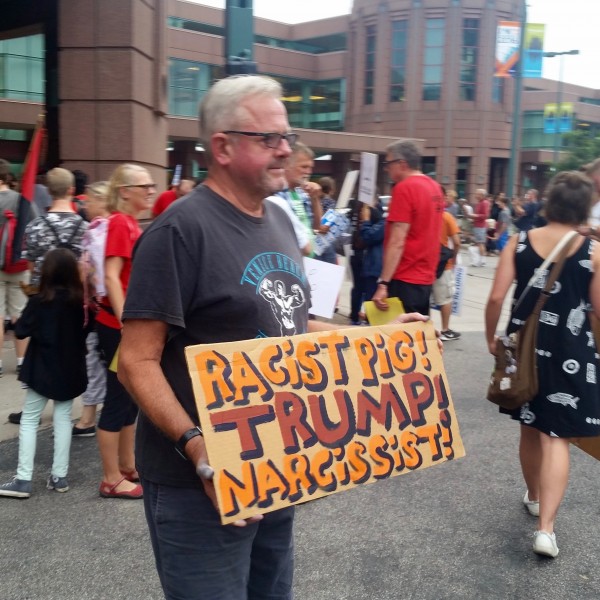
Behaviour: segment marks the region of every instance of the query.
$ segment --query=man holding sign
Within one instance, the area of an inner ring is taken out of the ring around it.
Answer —
[[[137,465],[144,491],[145,508],[159,576],[166,598],[193,600],[290,600],[292,596],[293,550],[292,536],[293,506],[238,521],[231,526],[221,526],[213,481],[184,353],[187,346],[233,342],[334,329],[332,325],[308,320],[310,290],[291,222],[281,208],[263,199],[287,186],[283,169],[298,135],[291,133],[279,83],[267,77],[237,76],[218,81],[204,97],[200,111],[201,136],[209,162],[208,178],[188,196],[156,219],[145,233],[136,250],[123,318],[124,323],[119,362],[119,377],[141,408],[136,443]]]
[[[436,271],[440,256],[440,236],[444,206],[444,198],[442,190],[438,183],[420,171],[421,154],[415,144],[409,141],[399,141],[388,145],[384,164],[394,184],[385,233],[383,266],[373,301],[380,310],[387,310],[387,297],[397,297],[402,301],[405,311],[429,314],[429,304],[432,285],[436,278]]]

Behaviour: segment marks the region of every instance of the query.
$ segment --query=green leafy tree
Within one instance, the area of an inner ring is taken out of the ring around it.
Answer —
[[[556,165],[557,171],[570,170],[577,170],[582,166],[600,157],[600,137],[597,133],[583,130],[578,130],[564,134],[564,147],[568,147],[568,153],[567,157]]]

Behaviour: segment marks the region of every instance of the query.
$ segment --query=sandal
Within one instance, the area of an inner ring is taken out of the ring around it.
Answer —
[[[108,498],[137,499],[143,499],[143,488],[138,484],[133,490],[119,492],[115,489],[124,481],[128,479],[124,475],[120,480],[113,484],[103,481],[100,483],[99,493],[101,497]]]
[[[121,474],[124,476],[127,481],[134,483],[139,483],[140,481],[139,475],[136,469],[134,468],[133,470],[129,471],[121,470]]]

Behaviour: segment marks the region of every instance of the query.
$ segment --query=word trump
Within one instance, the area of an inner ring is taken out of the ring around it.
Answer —
[[[210,462],[215,471],[215,485],[223,523],[347,489],[464,455],[462,444],[433,328],[430,324],[414,323],[409,325],[350,329],[332,332],[188,348],[186,352]]]

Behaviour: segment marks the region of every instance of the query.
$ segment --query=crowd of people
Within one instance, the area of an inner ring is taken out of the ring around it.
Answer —
[[[310,291],[302,267],[304,255],[336,264],[340,248],[332,241],[324,214],[335,208],[335,182],[327,176],[311,182],[315,154],[290,131],[280,85],[269,77],[228,77],[210,87],[200,109],[201,139],[207,152],[208,174],[200,186],[184,178],[153,204],[157,185],[146,168],[131,163],[118,166],[107,182],[95,182],[77,191],[75,174],[59,167],[47,172],[46,184],[51,203],[37,214],[32,205],[20,267],[15,273],[2,273],[2,310],[15,329],[18,377],[26,391],[22,412],[10,416],[20,424],[17,476],[0,486],[0,496],[26,498],[31,495],[37,431],[41,412],[49,399],[54,400],[54,458],[46,486],[52,491],[67,492],[70,439],[97,436],[102,468],[98,494],[104,498],[143,500],[161,585],[167,598],[291,598],[293,563],[293,506],[221,527],[217,512],[215,491],[183,351],[190,345],[334,330],[339,326],[309,317]],[[586,227],[600,183],[600,160],[589,166],[588,175],[564,172],[555,176],[543,201],[530,189],[521,203],[477,189],[473,207],[420,171],[421,156],[414,142],[400,141],[388,145],[383,166],[394,185],[387,213],[376,198],[371,205],[352,200],[347,210],[352,277],[350,325],[364,325],[363,303],[370,299],[381,312],[389,309],[388,298],[400,298],[406,312],[395,322],[428,321],[432,305],[440,308],[442,341],[454,341],[461,335],[450,328],[455,267],[464,234],[473,235],[475,266],[482,266],[491,240],[501,255],[485,316],[486,338],[492,354],[502,304],[515,278],[518,294],[565,231],[576,229],[582,234],[546,307],[550,317],[541,329],[539,367],[543,383],[536,398],[510,416],[521,423],[520,459],[526,485],[525,508],[538,519],[533,551],[553,558],[559,553],[553,527],[568,478],[568,438],[600,435],[600,401],[596,389],[596,350],[588,313],[600,314],[600,257],[594,230]],[[276,267],[254,286],[242,276],[257,257],[269,254],[283,255],[293,268]],[[15,212],[18,194],[10,192],[7,162],[0,161],[0,208]],[[508,331],[518,328],[531,307],[526,303],[513,313]],[[78,423],[71,425],[71,405],[82,394],[84,408]],[[151,209],[154,219],[142,236],[138,217]],[[282,301],[293,290],[293,307]],[[99,255],[92,242],[102,239]],[[494,214],[492,234],[487,220]]]

